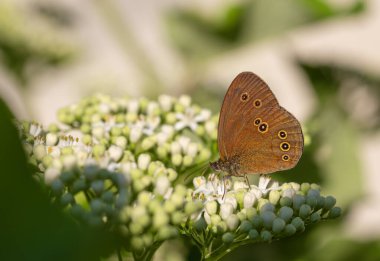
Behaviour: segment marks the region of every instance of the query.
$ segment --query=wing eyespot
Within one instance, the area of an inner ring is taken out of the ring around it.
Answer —
[[[278,133],[278,137],[283,140],[287,138],[287,132],[284,130],[280,130]]]
[[[254,125],[257,126],[262,122],[262,119],[260,118],[256,118],[254,122]]]
[[[242,102],[246,102],[248,100],[249,96],[247,92],[243,92],[245,93],[241,94],[240,99]]]
[[[280,149],[283,151],[289,151],[290,149],[290,144],[287,142],[282,142],[280,145]]]
[[[282,160],[285,161],[289,161],[290,159],[290,158],[287,154],[283,154],[285,155],[282,155]]]
[[[261,99],[255,99],[255,101],[253,103],[254,107],[259,108],[262,106],[262,102]]]
[[[267,123],[266,122],[262,122],[258,127],[259,132],[264,133],[266,133],[268,131],[269,127]]]

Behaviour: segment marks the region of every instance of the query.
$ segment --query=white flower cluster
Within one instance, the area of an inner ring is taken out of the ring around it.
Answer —
[[[199,168],[217,154],[216,147],[217,119],[207,110],[192,104],[188,95],[177,98],[161,95],[156,102],[145,99],[112,98],[104,95],[96,95],[59,111],[59,120],[67,126],[52,124],[46,129],[36,123],[22,122],[19,126],[20,134],[30,163],[36,167],[36,176],[49,190],[52,201],[60,204],[82,223],[107,229],[110,233],[116,233],[123,241],[122,245],[138,259],[148,260],[163,241],[180,233],[191,238],[201,251],[203,256],[218,257],[229,247],[249,242],[266,241],[292,235],[305,229],[306,224],[340,216],[340,208],[335,207],[335,198],[321,196],[318,185],[305,183],[300,185],[295,183],[278,184],[263,178],[258,186],[247,187],[246,183],[226,178],[222,181],[213,173],[204,178]],[[193,179],[194,188],[182,182],[189,171],[195,169],[199,177]]]
[[[335,198],[331,196],[321,196],[319,186],[315,184],[304,183],[300,184],[294,183],[285,183],[280,185],[276,182],[271,182],[267,188],[267,177],[261,177],[259,184],[265,184],[264,187],[251,185],[249,189],[245,182],[234,181],[230,178],[224,181],[211,174],[208,179],[199,176],[193,180],[195,188],[193,192],[193,197],[202,200],[204,204],[203,213],[193,225],[184,229],[192,231],[193,241],[199,244],[200,249],[206,251],[205,255],[218,255],[211,249],[202,248],[202,244],[213,234],[212,245],[216,252],[225,251],[233,244],[245,244],[249,242],[268,241],[289,236],[304,230],[306,225],[326,219],[339,217],[342,209],[334,206],[336,202]]]

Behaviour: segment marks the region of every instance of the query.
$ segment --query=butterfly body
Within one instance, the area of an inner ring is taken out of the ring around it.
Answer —
[[[303,136],[300,124],[296,118],[279,104],[273,93],[265,82],[256,75],[250,72],[243,72],[236,77],[231,84],[225,96],[221,110],[218,128],[218,148],[220,156],[219,160],[209,164],[215,171],[223,171],[233,176],[244,176],[248,174],[267,174],[282,170],[290,169],[296,165],[302,154],[303,148]]]

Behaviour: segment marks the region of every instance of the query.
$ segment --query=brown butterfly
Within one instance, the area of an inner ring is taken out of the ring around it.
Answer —
[[[222,171],[227,173],[232,176],[245,177],[247,182],[247,174],[267,174],[292,168],[298,163],[303,151],[303,133],[299,122],[294,116],[281,106],[267,84],[260,78],[252,72],[242,72],[233,80],[225,96],[221,110],[218,128],[218,147],[220,159],[215,162],[210,163],[211,168],[217,171]]]

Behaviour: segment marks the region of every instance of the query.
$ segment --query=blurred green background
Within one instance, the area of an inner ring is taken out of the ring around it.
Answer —
[[[0,96],[18,119],[36,120],[46,125],[56,121],[55,114],[58,109],[95,92],[103,92],[113,95],[145,96],[154,98],[163,93],[175,95],[186,93],[197,103],[218,113],[225,91],[234,77],[241,71],[252,71],[258,74],[269,84],[281,103],[301,121],[310,141],[296,169],[272,175],[279,181],[318,182],[326,194],[334,195],[344,210],[344,217],[336,221],[318,225],[291,239],[268,244],[248,245],[229,254],[222,260],[380,260],[380,175],[379,171],[380,147],[380,51],[380,2],[376,0],[288,0],[186,1],[174,0],[152,1],[94,1],[0,0]],[[20,236],[29,233],[36,234],[34,247],[29,246],[30,260],[48,260],[49,252],[75,249],[76,241],[81,242],[83,253],[77,260],[89,260],[84,251],[100,245],[108,247],[103,241],[89,240],[90,235],[82,231],[81,236],[69,220],[39,201],[41,195],[31,199],[32,205],[40,202],[34,213],[41,207],[40,213],[25,219],[25,227],[0,233],[14,236],[20,233],[19,247],[26,246],[31,238]],[[14,163],[24,162],[24,157],[9,158],[8,148],[18,146],[16,140],[6,138],[12,135],[6,120],[9,114],[4,107],[1,111],[0,136],[4,138],[0,164],[7,167],[1,172],[4,188],[0,191],[2,199],[12,193],[14,200],[7,199],[0,211],[7,211],[37,188],[17,179],[10,172],[25,172],[25,169],[14,170]],[[166,243],[156,254],[155,260],[197,260],[199,254],[188,242],[179,240]],[[48,231],[57,224],[69,228],[54,241]],[[1,225],[19,227],[23,219],[4,220],[0,219]],[[58,222],[38,224],[47,216],[54,216]],[[25,184],[17,190],[10,189],[18,182]],[[8,247],[3,236],[0,250]],[[37,227],[28,231],[27,226],[36,223]],[[62,256],[63,260],[74,260],[74,257]]]

